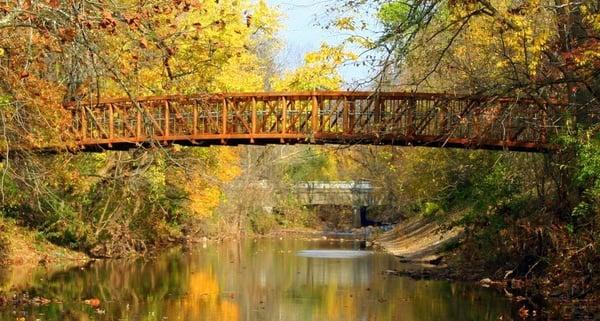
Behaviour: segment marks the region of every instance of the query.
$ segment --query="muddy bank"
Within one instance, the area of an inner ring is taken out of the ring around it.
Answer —
[[[444,227],[433,219],[419,217],[407,221],[398,225],[391,230],[382,234],[374,240],[375,243],[405,262],[440,263],[449,250],[457,245],[462,234],[462,229],[456,227],[449,229]]]
[[[386,271],[389,275],[404,276],[419,279],[442,279],[468,281],[479,281],[484,270],[475,270],[467,272],[457,267],[451,258],[457,254],[452,251],[458,247],[463,232],[461,228],[448,229],[432,218],[415,217],[395,226],[392,230],[383,233],[374,238],[373,244],[398,258],[400,262],[406,263],[401,270]]]
[[[397,226],[391,231],[384,233],[373,241],[376,245],[396,256],[402,262],[408,263],[401,269],[384,271],[390,275],[408,277],[416,279],[442,279],[460,281],[476,282],[481,286],[495,289],[513,302],[515,309],[523,320],[600,320],[600,307],[594,299],[585,300],[579,299],[565,299],[558,293],[547,292],[544,285],[549,282],[547,276],[538,276],[531,274],[523,276],[515,270],[502,271],[502,273],[489,271],[476,264],[465,264],[462,258],[465,252],[460,247],[461,237],[463,232],[459,229],[446,229],[434,220],[419,218],[414,218]]]
[[[533,299],[527,296],[526,285],[522,280],[505,280],[495,281],[485,277],[485,271],[476,267],[466,267],[458,265],[453,258],[458,255],[455,250],[458,246],[463,233],[462,228],[446,228],[433,219],[418,217],[409,220],[397,226],[392,230],[383,234],[375,240],[375,244],[394,255],[402,262],[407,263],[401,270],[389,270],[384,272],[390,275],[408,277],[415,279],[444,279],[448,280],[477,282],[484,287],[493,287],[515,303],[514,307],[522,318],[531,318],[540,319],[543,315],[541,311],[543,304],[538,298]]]

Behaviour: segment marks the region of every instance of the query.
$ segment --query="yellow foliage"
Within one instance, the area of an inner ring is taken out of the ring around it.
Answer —
[[[241,169],[239,166],[240,156],[239,158],[238,150],[233,148],[227,147],[221,147],[217,148],[219,160],[216,170],[216,175],[218,179],[224,182],[229,182],[236,178],[241,173]]]
[[[588,5],[583,4],[581,7],[582,11],[582,14],[585,22],[594,29],[598,31],[600,31],[600,13],[594,13],[594,11],[590,9],[590,6]]]
[[[190,211],[200,218],[206,218],[211,217],[215,208],[219,205],[222,193],[218,187],[207,187],[203,189],[196,189],[189,192],[190,203],[189,207]]]
[[[339,179],[338,169],[339,157],[335,153],[329,152],[326,154],[327,158],[326,166],[322,169],[324,178],[326,179],[333,180],[335,180]]]
[[[305,57],[303,66],[287,74],[282,79],[273,79],[273,86],[276,91],[297,90],[304,91],[317,90],[339,90],[343,81],[338,70],[344,63],[356,60],[357,56],[354,54],[346,51],[343,46],[333,46],[323,43],[318,51],[308,53]]]
[[[150,31],[143,28],[123,28],[128,31],[106,36],[104,40],[109,58],[118,68],[121,77],[110,77],[102,82],[104,96],[125,96],[124,86],[135,95],[150,95],[232,91],[251,91],[262,90],[265,76],[264,59],[257,54],[259,46],[263,51],[270,47],[276,48],[279,44],[276,36],[279,26],[279,13],[267,5],[265,1],[254,3],[248,0],[241,1],[203,2],[198,6],[193,6],[186,11],[167,11],[154,13],[148,23]]]
[[[482,5],[476,2],[448,7],[448,14],[439,16],[431,23],[432,27],[418,35],[415,48],[410,53],[406,63],[406,74],[416,82],[421,81],[427,75],[431,75],[432,66],[438,66],[436,72],[424,85],[436,91],[463,91],[468,83],[476,91],[479,84],[507,82],[516,79],[534,79],[540,75],[540,71],[546,57],[544,52],[553,45],[557,36],[555,13],[550,9],[545,0],[537,0],[527,1],[527,5],[517,7],[514,1],[502,0],[492,0],[492,6],[498,11],[494,14],[472,14]]]
[[[207,218],[212,217],[214,211],[219,205],[223,198],[222,186],[236,178],[241,172],[239,164],[239,157],[237,149],[229,147],[215,147],[204,149],[184,149],[180,152],[186,157],[198,159],[198,162],[189,162],[186,166],[186,170],[172,169],[169,173],[169,180],[181,187],[187,194],[186,209],[194,216],[200,218]],[[159,174],[156,179],[163,178]]]
[[[353,31],[356,29],[355,24],[354,18],[352,17],[340,17],[342,18],[338,18],[335,22],[335,27],[341,30]]]
[[[520,14],[510,14],[512,1],[501,1],[494,1],[494,6],[499,12],[497,17],[492,17],[485,15],[481,15],[471,20],[464,33],[463,41],[458,43],[458,49],[456,57],[464,62],[469,61],[471,65],[486,64],[499,68],[512,67],[516,64],[523,67],[530,76],[535,76],[543,56],[542,52],[548,47],[555,34],[555,29],[552,22],[554,16],[546,10],[542,0],[529,1],[526,9],[522,10]],[[454,14],[454,19],[463,19],[467,12],[458,9]],[[506,24],[511,24],[514,28]]]

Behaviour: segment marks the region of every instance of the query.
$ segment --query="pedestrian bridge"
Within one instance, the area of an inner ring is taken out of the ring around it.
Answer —
[[[65,106],[70,125],[65,131],[64,146],[50,146],[45,149],[85,151],[119,150],[145,146],[157,146],[175,144],[195,146],[253,144],[364,144],[403,145],[492,149],[542,152],[552,149],[550,137],[559,132],[566,120],[566,105],[550,100],[544,101],[531,99],[463,96],[444,94],[393,92],[327,92],[259,93],[232,93],[151,97],[77,102]]]

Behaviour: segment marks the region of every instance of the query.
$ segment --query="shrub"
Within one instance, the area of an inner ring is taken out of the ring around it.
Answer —
[[[432,217],[436,215],[442,211],[442,209],[440,205],[434,202],[425,202],[425,203],[422,208],[422,214],[426,217]]]
[[[264,235],[270,232],[278,225],[274,215],[267,213],[263,211],[251,211],[248,215],[250,227],[252,232],[262,235]]]

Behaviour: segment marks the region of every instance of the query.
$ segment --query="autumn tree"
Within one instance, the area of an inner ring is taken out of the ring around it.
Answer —
[[[578,280],[592,280],[589,267],[596,266],[600,252],[594,250],[598,245],[600,211],[597,184],[600,173],[595,165],[600,144],[599,127],[600,96],[598,5],[595,1],[523,1],[493,0],[453,1],[449,0],[375,1],[340,1],[337,8],[332,9],[333,24],[349,30],[361,25],[361,16],[354,13],[372,12],[380,22],[381,32],[368,39],[352,37],[348,40],[363,44],[366,52],[375,53],[374,65],[380,70],[377,86],[384,82],[391,82],[390,88],[413,91],[447,92],[465,96],[512,97],[532,100],[532,110],[561,114],[560,122],[547,127],[555,132],[550,141],[558,148],[543,157],[522,157],[514,155],[496,155],[496,162],[473,164],[469,171],[475,180],[454,180],[465,184],[448,195],[449,204],[460,205],[466,198],[470,210],[462,213],[462,225],[467,227],[469,241],[463,254],[481,266],[486,262],[491,269],[508,268],[507,261],[527,268],[533,274],[549,277],[547,282],[539,281],[540,287],[553,292],[577,290],[566,297],[585,297],[594,290],[598,280],[576,287]],[[439,170],[447,162],[443,156],[438,164],[428,164],[426,170]],[[555,253],[548,253],[550,242]],[[461,163],[470,164],[469,158],[463,159]],[[422,186],[417,179],[412,186]],[[566,103],[566,107],[560,106],[555,101]]]
[[[0,188],[3,197],[0,209],[4,215],[13,217],[36,228],[55,242],[91,251],[98,255],[121,255],[177,239],[198,229],[200,219],[210,223],[212,211],[222,199],[222,185],[236,175],[238,162],[236,150],[171,148],[141,149],[129,152],[111,152],[100,155],[87,154],[51,156],[23,152],[25,146],[69,146],[74,139],[67,131],[70,116],[61,105],[66,102],[94,102],[103,98],[127,97],[133,102],[142,95],[182,94],[224,91],[256,91],[262,89],[277,46],[278,13],[263,2],[237,1],[109,2],[8,1],[0,3],[0,84],[1,150],[6,159],[2,164],[3,176]]]

